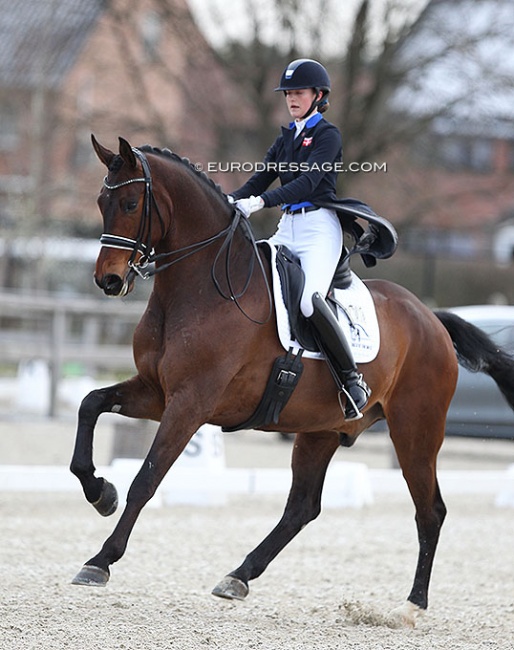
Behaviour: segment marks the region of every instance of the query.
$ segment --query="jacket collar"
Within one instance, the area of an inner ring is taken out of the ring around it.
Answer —
[[[299,136],[295,138],[295,122],[291,122],[288,128],[283,126],[282,128],[282,132],[285,144],[288,151],[288,155],[292,156],[294,151],[300,148],[303,142],[303,135],[305,135],[306,129],[314,128],[323,118],[320,113],[316,113],[310,117],[305,124]]]
[[[303,129],[314,127],[323,117],[321,113],[317,112],[312,115],[312,116],[308,118],[304,125]],[[289,129],[295,129],[296,125],[296,121],[295,123],[294,121],[289,123]]]

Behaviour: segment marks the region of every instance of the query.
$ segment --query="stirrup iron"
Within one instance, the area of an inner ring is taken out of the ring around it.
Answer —
[[[344,385],[339,385],[338,399],[341,409],[343,412],[346,421],[356,421],[362,418],[363,416],[361,409],[365,407],[371,394],[371,391],[363,379],[363,375],[359,374],[355,383],[363,392],[365,396],[365,400],[359,406],[350,393],[348,388]],[[346,398],[346,403],[343,405],[341,398],[342,393]]]

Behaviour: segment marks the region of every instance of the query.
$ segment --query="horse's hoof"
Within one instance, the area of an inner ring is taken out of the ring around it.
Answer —
[[[110,577],[108,572],[98,567],[90,565],[84,565],[78,574],[76,575],[71,584],[77,585],[102,587],[106,585]]]
[[[389,613],[388,620],[388,624],[392,627],[397,628],[406,627],[415,628],[418,617],[424,614],[425,610],[421,609],[420,607],[408,601],[402,605],[394,609]]]
[[[249,587],[242,581],[232,576],[227,576],[221,580],[212,591],[212,595],[222,598],[233,600],[244,600],[249,592]]]
[[[103,484],[100,496],[96,501],[92,503],[96,510],[103,516],[110,516],[115,512],[118,506],[118,494],[114,485],[102,478]]]

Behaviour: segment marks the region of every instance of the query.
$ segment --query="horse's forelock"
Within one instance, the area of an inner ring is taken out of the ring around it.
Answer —
[[[113,159],[108,169],[110,173],[115,173],[119,172],[124,162],[123,158],[120,155],[116,155]]]

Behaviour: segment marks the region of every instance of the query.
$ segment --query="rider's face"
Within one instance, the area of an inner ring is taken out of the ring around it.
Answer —
[[[308,111],[316,95],[315,90],[308,88],[304,89],[292,90],[285,91],[286,103],[291,117],[296,120],[302,118]]]

